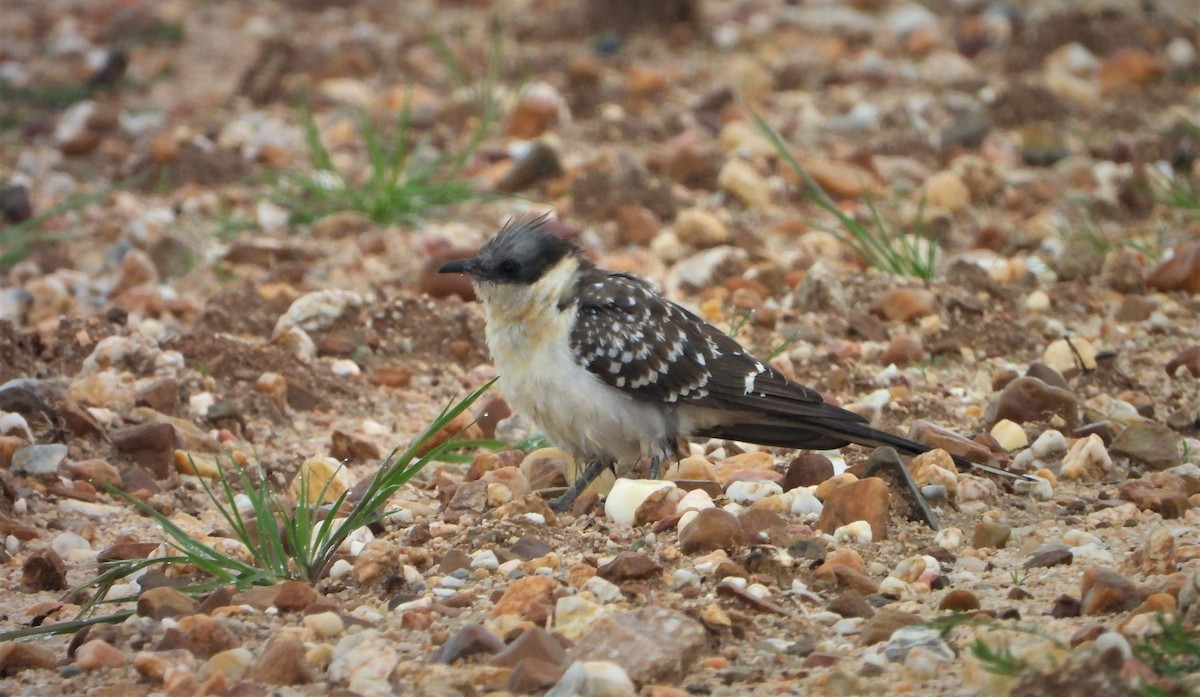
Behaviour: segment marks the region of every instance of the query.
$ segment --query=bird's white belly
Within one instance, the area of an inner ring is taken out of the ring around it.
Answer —
[[[650,404],[636,401],[606,384],[575,362],[565,338],[532,343],[520,327],[496,331],[489,327],[488,338],[502,389],[517,411],[529,417],[550,441],[583,461],[618,462],[627,463],[644,454],[662,456],[662,442],[672,438],[665,412]]]

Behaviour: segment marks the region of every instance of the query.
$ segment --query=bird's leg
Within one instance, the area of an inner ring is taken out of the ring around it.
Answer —
[[[651,458],[650,465],[648,471],[648,478],[651,479],[656,480],[660,478],[660,473],[662,458],[656,455]]]
[[[607,469],[615,469],[614,464],[609,462],[594,462],[589,464],[571,484],[563,494],[553,499],[549,503],[550,508],[558,514],[569,510],[581,493],[601,474]]]
[[[877,476],[901,485],[908,490],[911,497],[912,507],[910,514],[910,519],[920,519],[934,530],[938,530],[938,523],[936,515],[930,507],[924,496],[893,448],[889,447],[880,447],[875,450],[869,459],[864,473],[866,477]]]

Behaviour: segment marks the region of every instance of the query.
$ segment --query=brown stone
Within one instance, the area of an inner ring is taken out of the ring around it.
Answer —
[[[1168,375],[1174,377],[1177,371],[1181,367],[1185,367],[1188,372],[1195,378],[1200,378],[1200,345],[1193,345],[1183,350],[1168,362],[1166,366],[1166,371]]]
[[[1153,530],[1143,544],[1123,561],[1122,569],[1129,573],[1145,575],[1166,575],[1174,573],[1178,564],[1178,558],[1174,537],[1170,531],[1162,528]]]
[[[634,525],[638,526],[655,523],[664,518],[675,515],[677,505],[687,492],[677,487],[665,487],[657,490],[649,495],[637,509],[635,513]]]
[[[1167,292],[1174,291],[1200,292],[1200,240],[1191,240],[1175,245],[1173,256],[1154,267],[1148,274],[1147,285],[1153,289]]]
[[[629,580],[638,580],[652,577],[662,572],[662,567],[645,554],[630,552],[620,552],[609,562],[599,567],[596,574],[602,578],[614,583],[619,583]]]
[[[733,514],[718,508],[708,508],[700,511],[679,533],[679,548],[685,554],[691,554],[708,552],[718,549],[732,550],[748,543],[743,527]]]
[[[179,617],[195,614],[199,606],[197,602],[183,593],[173,588],[165,586],[160,586],[143,591],[138,598],[136,610],[137,615],[159,620],[169,617]]]
[[[32,553],[25,561],[22,570],[22,587],[31,591],[56,590],[67,590],[66,569],[65,564],[59,555],[51,549],[44,549]]]
[[[28,444],[24,439],[16,436],[8,435],[0,435],[0,469],[8,470],[11,467],[12,459],[15,452]]]
[[[869,646],[879,642],[888,640],[897,629],[922,623],[921,618],[917,615],[884,607],[880,609],[867,622],[864,626],[860,636],[860,643],[865,646]]]
[[[1128,426],[1114,439],[1108,449],[1111,455],[1128,457],[1153,470],[1164,470],[1179,465],[1182,461],[1179,450],[1180,435],[1165,425],[1152,422],[1140,422]]]
[[[1119,497],[1123,500],[1133,502],[1139,509],[1154,511],[1166,518],[1180,518],[1190,507],[1185,482],[1179,475],[1169,472],[1152,472],[1141,478],[1128,480],[1119,487]]]
[[[937,313],[937,300],[935,295],[928,290],[908,288],[893,288],[889,290],[872,305],[871,312],[886,320],[904,322],[917,318]]]
[[[450,664],[460,659],[480,654],[486,654],[490,655],[498,653],[505,648],[504,641],[490,632],[479,623],[472,622],[465,625],[452,635],[441,647],[431,662],[442,664]]]
[[[918,338],[903,334],[892,338],[885,350],[879,356],[878,361],[882,366],[893,365],[900,367],[925,360],[927,355]]]
[[[118,487],[121,483],[121,478],[118,469],[102,459],[92,458],[70,463],[66,466],[73,479],[89,482],[93,484],[107,484]]]
[[[127,664],[127,659],[123,652],[101,639],[92,639],[77,648],[75,652],[75,663],[82,670],[89,671],[107,668],[118,668]]]
[[[618,240],[624,244],[647,245],[657,236],[659,230],[659,221],[649,210],[641,206],[633,205],[626,205],[619,208],[616,213],[617,232]]]
[[[518,664],[529,659],[538,659],[547,660],[556,665],[561,663],[566,656],[566,652],[562,645],[551,633],[540,627],[535,626],[526,629],[506,647],[488,660],[489,665],[515,668]]]
[[[828,603],[827,609],[844,617],[853,617],[870,618],[875,614],[875,610],[859,591],[849,588]]]
[[[550,595],[557,586],[555,579],[542,575],[534,575],[518,579],[512,583],[497,602],[489,614],[492,618],[507,615],[515,615],[527,618],[545,613],[550,600]]]
[[[640,684],[659,682],[675,683],[681,681],[689,674],[692,664],[707,647],[707,632],[702,624],[683,613],[659,606],[648,606],[629,612],[604,616],[595,622],[569,653],[564,665],[579,661],[610,661],[622,667],[633,681]]]
[[[331,435],[330,456],[340,461],[365,462],[378,461],[382,455],[379,446],[367,440],[339,430],[334,430]]]
[[[1082,597],[1080,603],[1080,611],[1084,616],[1121,612],[1136,607],[1141,600],[1134,583],[1114,570],[1104,567],[1092,567],[1085,572],[1081,585]]]
[[[918,420],[910,426],[908,438],[936,449],[940,449],[952,454],[961,456],[979,462],[987,462],[990,458],[991,452],[986,446],[968,439],[959,434],[925,420]]]
[[[8,641],[0,645],[0,678],[7,678],[29,669],[39,669],[48,670],[54,668],[57,661],[56,654],[49,649],[39,644]]]
[[[175,411],[179,403],[179,382],[173,378],[161,378],[153,381],[139,389],[135,398],[135,403],[139,406],[147,406],[158,412],[170,414]]]
[[[1126,90],[1142,87],[1166,74],[1166,67],[1158,57],[1140,48],[1122,48],[1101,63],[1099,74],[1099,86],[1102,94],[1109,95]]]
[[[202,658],[209,658],[219,652],[238,647],[241,643],[235,634],[221,622],[205,615],[198,614],[180,618],[175,629],[168,631],[168,635],[172,632],[178,632],[177,646],[169,646],[166,648],[183,648]],[[167,636],[163,636],[163,642],[167,643]]]
[[[834,472],[833,465],[829,458],[818,453],[809,452],[799,455],[790,462],[783,479],[782,486],[786,492],[799,487],[816,486],[833,476]]]
[[[168,478],[173,470],[173,461],[177,438],[174,426],[164,422],[156,422],[119,429],[111,433],[110,437],[116,450],[127,455],[137,464],[146,468],[154,474],[155,478],[160,480]]]
[[[553,686],[560,680],[564,672],[559,661],[546,660],[538,657],[530,657],[514,665],[506,685],[507,690],[514,694],[535,694]]]
[[[866,521],[871,527],[873,539],[877,541],[887,538],[891,499],[886,481],[879,478],[871,477],[846,484],[833,490],[825,501],[817,526],[823,532],[832,533],[839,527],[860,520]]]
[[[301,611],[317,599],[317,592],[308,583],[293,580],[280,583],[276,586],[277,590],[272,604],[282,612]]]
[[[1079,407],[1075,396],[1067,390],[1051,386],[1041,380],[1031,376],[1024,376],[1013,380],[991,401],[985,414],[985,421],[989,428],[1000,420],[1007,419],[1019,424],[1044,421],[1056,415],[1062,418],[1068,427],[1072,427],[1079,421]]]
[[[961,589],[955,589],[948,592],[939,602],[938,609],[943,611],[962,612],[971,612],[980,608],[980,602],[977,596],[973,593],[967,590]]]
[[[1008,525],[987,521],[981,521],[975,524],[973,532],[972,546],[977,549],[987,548],[1000,549],[1006,545],[1011,534],[1011,529]]]
[[[248,680],[274,685],[296,685],[312,683],[315,679],[314,672],[305,659],[306,650],[303,642],[298,639],[275,639],[270,642],[263,653],[247,671],[246,676]]]

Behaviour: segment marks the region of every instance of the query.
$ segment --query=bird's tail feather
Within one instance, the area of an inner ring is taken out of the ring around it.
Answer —
[[[871,447],[889,446],[909,455],[918,455],[934,449],[924,444],[874,428],[862,423],[840,420],[811,419],[811,422],[818,425],[822,431],[842,437],[853,443]],[[1027,479],[1024,475],[1011,472],[979,463],[959,455],[951,454],[952,459],[959,468],[972,469],[999,476],[1016,479]]]
[[[872,427],[865,423],[850,419],[810,417],[799,423],[793,419],[768,422],[743,422],[723,425],[701,431],[697,435],[737,440],[770,446],[819,450],[839,448],[851,443],[872,447],[892,447],[908,456],[917,455],[930,451],[931,447]],[[972,469],[999,476],[1025,480],[1025,476],[975,462],[959,455],[950,454],[957,467],[964,469]]]

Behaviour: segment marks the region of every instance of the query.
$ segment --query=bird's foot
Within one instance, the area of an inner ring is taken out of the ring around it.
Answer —
[[[580,494],[606,469],[613,468],[613,463],[595,462],[589,464],[571,484],[563,494],[549,501],[550,509],[556,513],[563,513],[569,511]]]
[[[894,483],[906,490],[911,504],[910,519],[921,520],[934,530],[939,530],[937,517],[894,449],[890,447],[880,447],[875,450],[868,461],[864,475],[867,477],[876,476]]]
[[[648,471],[648,478],[656,480],[660,478],[661,463],[662,459],[656,456],[652,457]]]

